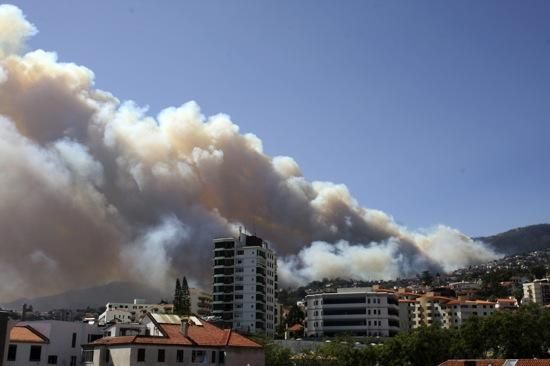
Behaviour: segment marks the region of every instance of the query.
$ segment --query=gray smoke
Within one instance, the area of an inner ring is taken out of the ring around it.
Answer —
[[[0,5],[0,226],[2,255],[0,259],[0,300],[6,301],[24,295],[42,295],[114,280],[138,280],[162,287],[171,286],[173,276],[185,274],[208,289],[213,236],[235,235],[239,226],[254,227],[257,233],[273,243],[280,256],[281,279],[287,283],[303,282],[324,277],[383,278],[410,275],[425,269],[447,271],[461,266],[497,258],[497,254],[483,244],[473,241],[455,230],[440,225],[428,232],[412,231],[398,225],[385,213],[360,206],[344,186],[326,182],[309,182],[303,176],[297,163],[290,157],[271,157],[263,153],[261,140],[251,134],[242,134],[226,114],[204,117],[195,101],[165,109],[155,118],[132,102],[121,102],[109,93],[95,88],[93,72],[83,66],[58,62],[56,54],[39,50],[25,52],[25,40],[37,32],[16,6]]]

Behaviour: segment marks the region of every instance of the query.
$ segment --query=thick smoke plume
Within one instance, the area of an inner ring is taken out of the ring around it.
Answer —
[[[55,53],[38,50],[26,52],[25,40],[37,32],[16,6],[0,5],[0,226],[2,254],[0,258],[0,300],[5,301],[21,296],[35,296],[116,280],[135,279],[161,286],[171,285],[171,278],[184,273],[208,288],[213,237],[234,234],[239,226],[254,227],[258,234],[271,241],[280,255],[280,278],[288,284],[333,276],[370,279],[411,275],[425,269],[444,271],[494,258],[498,255],[478,241],[474,242],[455,230],[441,226],[427,232],[412,232],[398,225],[385,213],[359,206],[345,186],[326,182],[308,182],[302,175],[298,165],[291,157],[270,157],[263,153],[261,140],[252,134],[242,134],[226,114],[204,117],[195,101],[165,109],[155,118],[132,102],[121,102],[109,93],[94,88],[94,73],[85,67],[58,61]]]

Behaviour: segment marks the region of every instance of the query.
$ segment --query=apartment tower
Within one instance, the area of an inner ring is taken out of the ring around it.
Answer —
[[[231,328],[247,334],[261,333],[270,336],[275,334],[276,313],[277,269],[276,256],[270,247],[269,243],[254,235],[240,233],[238,238],[222,238],[214,239],[213,293],[212,312],[220,321],[223,328]]]

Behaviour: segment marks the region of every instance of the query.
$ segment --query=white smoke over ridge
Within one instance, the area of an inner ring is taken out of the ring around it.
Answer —
[[[398,225],[385,213],[360,206],[344,186],[326,182],[309,182],[302,175],[298,165],[291,157],[270,157],[263,153],[261,140],[251,134],[242,134],[226,114],[204,117],[195,101],[165,109],[155,119],[131,102],[121,102],[109,93],[94,88],[94,73],[83,66],[58,62],[56,54],[39,50],[23,53],[25,40],[37,32],[16,6],[0,5],[0,244],[2,252],[0,259],[0,300],[5,301],[23,295],[41,295],[113,280],[136,279],[164,287],[172,276],[185,274],[206,285],[209,281],[212,237],[235,234],[237,226],[255,227],[258,233],[273,243],[279,254],[281,279],[289,283],[336,276],[362,279],[389,278],[413,274],[425,269],[446,270],[495,258],[497,254],[481,243],[473,241],[455,230],[440,225],[429,232],[412,232]]]

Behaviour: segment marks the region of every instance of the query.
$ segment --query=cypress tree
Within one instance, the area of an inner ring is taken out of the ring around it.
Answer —
[[[174,296],[173,302],[174,308],[173,313],[176,314],[181,314],[182,310],[182,289],[179,278],[176,281]]]
[[[187,280],[185,276],[184,275],[181,287],[181,294],[182,292],[181,301],[181,314],[184,315],[190,315],[191,313],[191,302],[189,289]]]

